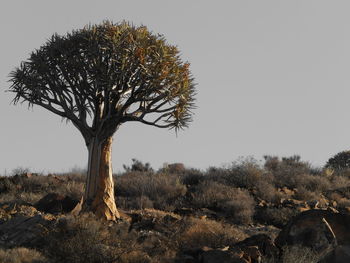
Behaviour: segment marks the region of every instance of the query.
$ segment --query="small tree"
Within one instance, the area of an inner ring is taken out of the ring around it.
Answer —
[[[177,130],[188,126],[192,115],[191,110],[194,106],[195,86],[189,68],[189,64],[183,62],[180,58],[178,48],[167,43],[163,36],[154,34],[144,26],[136,27],[125,22],[117,24],[107,21],[99,25],[90,25],[62,36],[55,34],[40,48],[31,53],[30,58],[24,62],[10,74],[12,84],[9,90],[16,94],[12,103],[28,102],[30,106],[38,105],[72,122],[75,127],[80,131],[85,141],[88,151],[88,168],[84,198],[84,207],[99,216],[110,220],[114,220],[119,217],[114,198],[114,187],[112,175],[111,156],[112,137],[122,123],[134,121],[157,127]]]
[[[338,153],[332,157],[328,160],[325,166],[325,168],[330,168],[336,170],[340,170],[349,169],[350,167],[350,152],[348,149],[347,151],[343,151]]]

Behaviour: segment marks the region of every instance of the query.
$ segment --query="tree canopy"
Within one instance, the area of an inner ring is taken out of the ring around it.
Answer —
[[[28,102],[31,106],[38,105],[58,115],[71,121],[81,132],[87,144],[96,136],[102,139],[112,136],[120,124],[130,121],[135,121],[162,128],[168,128],[177,130],[188,126],[192,119],[192,111],[194,107],[195,85],[187,62],[181,60],[179,51],[176,46],[168,44],[162,35],[152,33],[144,26],[137,27],[126,22],[115,24],[108,20],[99,25],[90,25],[62,36],[55,33],[43,46],[31,53],[30,57],[10,74],[12,84],[9,91],[16,93],[13,103]]]

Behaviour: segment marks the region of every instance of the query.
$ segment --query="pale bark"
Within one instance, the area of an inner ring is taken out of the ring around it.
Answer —
[[[114,195],[114,184],[112,174],[111,153],[112,141],[112,137],[110,137],[100,142],[97,138],[92,139],[88,147],[89,155],[87,179],[84,200],[85,200],[84,205],[85,209],[91,211],[98,216],[113,221],[120,217],[119,213],[116,207]]]

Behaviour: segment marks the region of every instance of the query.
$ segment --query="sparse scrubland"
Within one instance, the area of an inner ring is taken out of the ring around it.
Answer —
[[[311,246],[306,245],[281,247],[273,242],[280,232],[292,218],[304,211],[315,209],[345,214],[350,213],[350,172],[349,168],[328,165],[323,168],[312,167],[297,156],[285,158],[266,156],[263,164],[250,158],[237,161],[224,167],[211,167],[204,171],[185,167],[180,164],[170,165],[156,171],[149,165],[134,159],[131,166],[124,166],[126,172],[114,175],[116,201],[121,214],[121,219],[114,223],[98,219],[91,213],[75,213],[65,208],[65,204],[70,202],[76,205],[83,195],[85,179],[85,174],[73,173],[44,175],[40,174],[28,173],[0,177],[0,262],[104,262],[140,263],[147,262],[257,262],[311,262],[317,262],[321,254]],[[58,194],[39,202],[46,196],[53,193]],[[264,236],[264,247],[258,242]],[[20,223],[29,228],[20,227]],[[47,200],[49,207],[44,205]]]

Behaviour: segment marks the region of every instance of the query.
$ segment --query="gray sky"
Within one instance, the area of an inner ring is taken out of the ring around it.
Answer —
[[[130,164],[133,157],[151,163],[156,169],[166,162],[182,162],[191,167],[201,168],[228,163],[242,156],[254,155],[259,161],[266,154],[284,156],[298,154],[315,165],[323,165],[329,157],[338,152],[349,148],[350,138],[349,98],[350,94],[350,1],[296,0],[291,1],[265,0],[192,1],[186,0],[168,1],[164,0],[134,1],[107,0],[103,1],[76,0],[72,1],[24,0],[2,0],[0,11],[1,46],[0,51],[0,81],[3,92],[9,87],[8,75],[11,70],[28,57],[30,52],[41,45],[55,32],[62,34],[90,23],[98,23],[106,19],[116,22],[126,19],[137,25],[143,24],[153,31],[164,34],[169,43],[178,45],[184,60],[191,62],[191,69],[198,85],[197,108],[192,125],[176,137],[173,131],[128,122],[114,135],[113,152],[113,168],[122,171],[122,164]],[[27,167],[35,171],[65,171],[75,166],[85,167],[87,162],[87,151],[80,133],[71,124],[67,124],[54,114],[38,107],[28,110],[27,105],[11,106],[12,94],[0,92],[0,175],[17,167]]]

